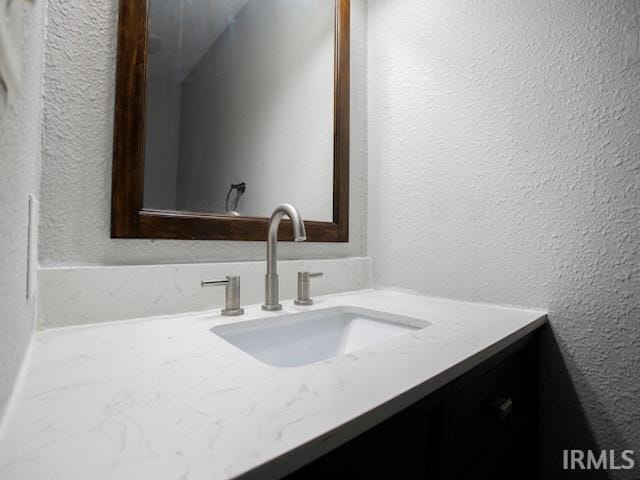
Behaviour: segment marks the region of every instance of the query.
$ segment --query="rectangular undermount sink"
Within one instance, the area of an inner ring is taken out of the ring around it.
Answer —
[[[262,362],[279,367],[290,367],[304,365],[350,353],[379,343],[389,339],[428,327],[431,323],[412,318],[354,307],[334,307],[320,310],[278,316],[218,326],[211,329],[213,333]]]

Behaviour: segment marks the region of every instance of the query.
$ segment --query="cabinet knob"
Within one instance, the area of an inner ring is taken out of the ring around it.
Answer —
[[[505,420],[511,416],[513,408],[513,402],[511,398],[499,398],[494,401],[491,405],[494,410],[498,415],[501,420]]]

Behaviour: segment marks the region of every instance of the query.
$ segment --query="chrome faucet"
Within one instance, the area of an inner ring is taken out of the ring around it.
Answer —
[[[277,261],[277,249],[278,233],[280,222],[284,216],[288,216],[292,223],[294,237],[294,241],[298,242],[302,242],[306,240],[306,233],[304,224],[299,212],[296,208],[289,204],[281,204],[274,210],[269,221],[267,249],[267,271],[265,281],[265,302],[262,306],[262,309],[268,311],[277,311],[282,309],[282,305],[279,303],[278,286]]]

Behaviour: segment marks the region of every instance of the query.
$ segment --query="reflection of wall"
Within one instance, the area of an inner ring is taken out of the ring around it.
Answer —
[[[179,144],[181,89],[183,81],[248,0],[217,0],[197,1],[188,3],[172,0],[151,0],[149,4],[151,36],[148,72],[145,159],[144,207],[159,209],[175,209]]]
[[[174,210],[176,206],[176,192],[179,146],[180,105],[181,93],[180,84],[167,77],[151,76],[148,83],[147,120],[146,127],[147,133],[145,149],[144,202],[145,207],[157,209],[165,209]]]
[[[240,205],[240,211],[247,215],[267,216],[278,203],[287,202],[296,205],[306,219],[331,220],[333,205],[333,112],[334,4],[325,0],[250,0],[226,31],[220,37],[183,84],[178,182],[178,209],[224,212],[224,200],[230,183],[247,182],[247,188]]]
[[[183,81],[206,53],[247,2],[247,0],[197,0],[193,1],[177,0],[149,0],[150,26],[152,40],[151,45],[152,54],[150,68],[152,75],[171,76],[179,82]]]
[[[574,478],[570,473],[560,471],[562,448],[635,449],[636,469],[592,476],[588,471],[576,474],[575,478],[637,478],[640,447],[640,189],[640,55],[638,48],[640,11],[637,0],[562,2],[555,1],[373,0],[369,2],[368,28],[370,249],[374,260],[374,278],[377,286],[395,286],[446,297],[548,308],[553,334],[545,335],[542,349],[543,415],[543,479]]]
[[[148,69],[145,154],[144,197],[144,206],[148,208],[163,209],[176,209],[176,191],[179,138],[180,97],[181,93],[180,68],[182,53],[182,17],[183,3],[171,0],[151,0],[149,4],[150,25],[152,37]],[[202,1],[194,4],[201,5]]]
[[[187,77],[226,28],[234,19],[247,2],[247,0],[199,0],[187,3],[182,12],[181,59],[181,80]],[[158,1],[171,2],[175,3],[175,0],[153,0]]]

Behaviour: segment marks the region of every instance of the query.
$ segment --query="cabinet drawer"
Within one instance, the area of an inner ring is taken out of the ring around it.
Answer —
[[[475,371],[470,382],[463,377],[454,386],[451,415],[452,420],[451,431],[451,465],[453,478],[464,478],[474,465],[493,451],[500,444],[500,440],[522,426],[534,412],[533,373],[527,360],[526,349],[521,349],[480,375]]]

